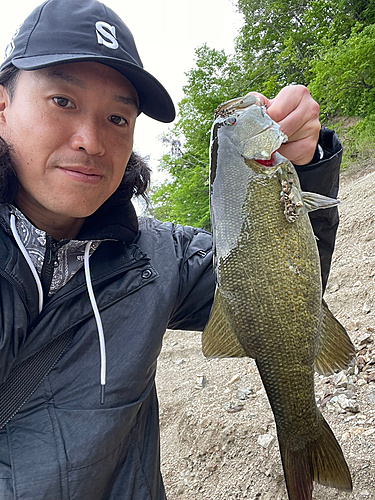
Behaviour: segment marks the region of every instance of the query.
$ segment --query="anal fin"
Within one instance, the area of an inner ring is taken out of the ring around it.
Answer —
[[[225,311],[223,300],[219,289],[217,289],[215,293],[214,302],[211,311],[209,320],[204,330],[202,337],[202,348],[204,356],[211,358],[236,357],[244,357],[248,355],[245,352],[238,339]]]
[[[341,201],[337,199],[331,198],[321,195],[317,193],[307,192],[302,192],[302,196],[304,207],[308,212],[314,211],[319,209],[330,208],[339,205]]]
[[[327,304],[323,300],[322,309],[323,313],[320,342],[315,360],[315,368],[318,373],[326,375],[333,372],[338,369],[341,370],[346,369],[353,359],[355,355],[355,348],[350,339],[345,329],[337,319],[336,319],[328,308]]]

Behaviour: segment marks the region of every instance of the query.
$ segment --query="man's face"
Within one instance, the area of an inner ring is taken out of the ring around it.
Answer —
[[[24,71],[20,74],[12,103],[4,90],[0,112],[0,135],[11,148],[11,154],[20,184],[20,189],[17,201],[18,206],[33,221],[38,220],[35,214],[58,219],[83,218],[89,216],[112,195],[121,182],[133,145],[133,132],[138,110],[138,98],[135,89],[125,77],[115,70],[102,64],[90,62],[79,62],[54,66],[29,72]]]

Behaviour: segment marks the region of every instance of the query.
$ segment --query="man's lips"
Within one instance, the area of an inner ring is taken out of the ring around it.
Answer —
[[[78,166],[59,166],[58,168],[64,173],[73,179],[81,182],[85,182],[93,184],[99,183],[103,176],[102,172],[95,168],[86,167]]]

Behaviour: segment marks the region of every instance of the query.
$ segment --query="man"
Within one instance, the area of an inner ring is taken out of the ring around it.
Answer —
[[[5,500],[73,500],[163,500],[165,496],[159,465],[159,439],[158,408],[154,379],[157,360],[165,328],[202,330],[208,319],[215,286],[211,263],[211,237],[206,231],[145,219],[139,225],[130,200],[133,194],[143,194],[149,181],[149,171],[132,152],[134,126],[139,112],[166,123],[174,119],[174,107],[168,94],[156,79],[144,71],[129,30],[111,10],[94,0],[48,0],[28,17],[12,41],[0,72],[0,132],[1,140],[0,209],[0,385],[14,370],[53,340],[72,335],[65,350],[53,368],[21,408],[0,431],[0,499]],[[285,88],[273,101],[265,100],[270,116],[279,122],[290,141],[279,150],[296,163],[304,188],[333,196],[337,194],[341,146],[332,132],[320,129],[317,105],[303,86]],[[337,210],[315,213],[313,223],[321,247],[323,278],[327,279],[337,224]]]

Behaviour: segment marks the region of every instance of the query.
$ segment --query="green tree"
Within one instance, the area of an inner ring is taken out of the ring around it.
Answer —
[[[168,137],[164,138],[165,142],[170,145],[170,152],[161,159],[159,168],[168,174],[169,179],[161,185],[154,188],[151,197],[154,208],[154,215],[161,220],[167,220],[210,229],[209,204],[209,188],[208,177],[210,132],[215,108],[222,102],[245,92],[243,76],[235,58],[230,58],[222,51],[213,50],[204,45],[196,50],[196,66],[187,73],[188,82],[184,89],[184,97],[179,104],[179,112],[180,118]]]
[[[312,59],[321,55],[338,37],[350,35],[351,27],[356,23],[352,16],[348,15],[349,7],[332,0],[238,0],[238,9],[244,14],[245,22],[237,41],[237,47],[249,76],[257,74],[257,89],[263,92],[274,95],[285,85],[296,83],[307,85],[309,81],[309,74],[307,70]]]
[[[375,23],[375,0],[342,0],[343,7],[347,12],[351,14],[352,18],[360,23],[365,25],[369,25]]]
[[[196,66],[187,73],[188,82],[184,89],[184,97],[179,104],[179,120],[165,140],[171,150],[160,160],[160,166],[168,175],[169,180],[154,188],[152,196],[156,216],[161,219],[209,228],[209,197],[208,172],[210,132],[214,109],[223,101],[243,95],[252,90],[257,90],[272,98],[286,85],[296,83],[308,85],[313,97],[321,103],[322,114],[345,113],[358,116],[374,113],[374,88],[375,48],[374,44],[375,0],[237,0],[237,7],[244,16],[244,24],[236,40],[236,54],[230,57],[221,51],[212,50],[205,45],[196,50]]]
[[[339,39],[337,45],[326,51],[322,59],[313,61],[310,66],[313,78],[309,87],[312,94],[320,103],[323,116],[338,113],[361,117],[375,113],[375,25],[369,25],[362,30],[358,27],[354,29],[351,36],[347,40]]]

